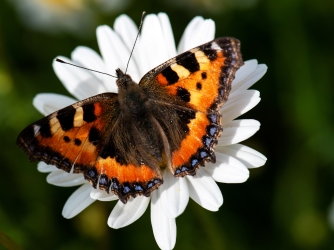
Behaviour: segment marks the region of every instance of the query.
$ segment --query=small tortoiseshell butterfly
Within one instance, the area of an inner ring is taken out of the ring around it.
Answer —
[[[25,128],[18,137],[17,145],[24,150],[32,161],[43,161],[48,164],[52,164],[67,172],[80,173],[96,188],[115,193],[124,204],[131,197],[141,195],[150,196],[151,192],[163,183],[162,170],[166,168],[176,177],[196,174],[196,170],[207,162],[215,162],[214,148],[222,130],[222,116],[218,110],[227,100],[236,71],[243,63],[240,51],[240,42],[233,38],[225,37],[216,39],[176,56],[145,74],[138,84],[133,81],[129,75],[123,73],[120,69],[116,69],[118,93],[103,93],[78,102],[51,114]]]

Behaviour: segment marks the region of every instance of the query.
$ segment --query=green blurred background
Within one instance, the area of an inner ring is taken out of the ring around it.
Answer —
[[[219,184],[224,197],[224,203],[218,212],[208,212],[191,200],[186,210],[177,220],[177,241],[175,249],[334,249],[334,235],[328,220],[329,207],[334,195],[334,51],[334,1],[326,0],[193,0],[131,1],[111,0],[111,6],[102,6],[103,2],[78,0],[71,1],[61,0],[0,0],[0,163],[0,239],[8,237],[23,249],[158,249],[153,236],[148,209],[138,221],[122,229],[114,230],[107,226],[107,219],[115,202],[96,202],[72,220],[63,219],[61,212],[65,201],[76,188],[63,188],[50,185],[45,182],[46,174],[37,172],[36,163],[30,163],[24,153],[15,146],[16,136],[25,126],[42,117],[32,106],[32,97],[41,92],[68,93],[53,72],[51,61],[58,55],[70,56],[71,51],[78,45],[85,45],[98,51],[94,28],[104,23],[112,26],[115,18],[122,13],[128,14],[138,25],[142,10],[148,13],[166,12],[169,16],[177,43],[189,21],[197,15],[213,19],[216,24],[216,36],[233,36],[241,40],[244,60],[255,58],[269,67],[267,74],[253,87],[261,92],[262,102],[242,117],[260,120],[262,125],[259,133],[243,143],[263,153],[268,159],[265,166],[251,171],[249,180],[242,184]],[[31,21],[35,15],[23,2],[54,4],[66,11],[68,19],[54,18],[50,24],[37,19],[37,24]],[[74,26],[75,22],[81,23],[81,29]]]

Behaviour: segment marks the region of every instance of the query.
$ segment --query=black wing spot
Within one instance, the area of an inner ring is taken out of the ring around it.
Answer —
[[[49,122],[48,122],[44,124],[40,127],[39,132],[40,133],[42,137],[47,138],[51,137],[52,136],[51,127]]]
[[[206,72],[202,72],[201,75],[203,80],[207,78],[207,73]]]
[[[187,51],[189,52],[184,52],[184,53],[176,57],[176,63],[182,66],[188,70],[192,73],[198,71],[200,68],[199,64],[196,58],[194,53]]]
[[[100,140],[100,133],[98,129],[94,127],[90,127],[92,128],[90,129],[88,138],[91,143],[96,146]]]
[[[56,116],[63,130],[66,131],[71,130],[69,129],[73,128],[74,116],[76,112],[76,110],[73,106],[69,106],[65,108],[58,111],[57,116]]]
[[[181,87],[177,87],[177,95],[181,100],[185,102],[189,102],[190,100],[190,94],[186,89]]]
[[[68,136],[64,136],[63,139],[66,143],[70,142],[71,141],[69,137]]]
[[[80,146],[82,142],[80,139],[75,138],[74,143],[76,146]]]
[[[202,88],[202,85],[199,81],[196,85],[196,89],[199,90],[203,89]]]
[[[176,83],[179,79],[179,77],[177,73],[171,69],[170,65],[169,67],[165,68],[162,72],[162,75],[167,79],[168,83],[168,85],[170,85]]]
[[[97,118],[94,112],[95,108],[93,103],[88,103],[90,104],[85,104],[82,106],[83,110],[83,120],[86,122],[92,122],[96,120]]]
[[[207,57],[210,61],[213,61],[217,59],[217,51],[211,48],[211,43],[210,43],[201,49],[203,50],[203,51]]]

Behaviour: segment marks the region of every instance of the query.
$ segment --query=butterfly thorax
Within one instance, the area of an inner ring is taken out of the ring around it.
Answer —
[[[118,100],[122,111],[131,115],[134,116],[140,115],[141,116],[146,114],[146,104],[148,99],[142,88],[138,84],[133,81],[129,75],[125,74],[118,68],[116,71],[118,78],[116,82],[118,86]]]
[[[115,134],[121,135],[119,140],[117,139],[119,147],[124,149],[123,155],[128,155],[124,158],[127,163],[132,163],[139,166],[141,161],[151,167],[157,167],[162,158],[163,144],[159,129],[155,123],[154,118],[150,109],[150,103],[147,94],[142,87],[133,81],[129,75],[125,74],[118,68],[116,71],[118,78],[116,82],[118,86],[118,101],[120,109],[119,119],[123,125],[122,130],[115,130]],[[131,135],[125,137],[124,134],[128,134],[131,130]],[[133,153],[126,153],[132,150]],[[134,146],[133,150],[130,145]]]

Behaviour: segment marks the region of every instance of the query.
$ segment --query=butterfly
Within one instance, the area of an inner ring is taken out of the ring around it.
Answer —
[[[31,161],[43,161],[47,164],[51,164],[67,172],[83,174],[93,187],[116,194],[122,202],[126,203],[129,198],[139,195],[150,196],[151,192],[163,184],[162,171],[168,170],[176,177],[183,177],[187,175],[195,175],[198,168],[208,162],[215,162],[214,148],[222,131],[222,116],[218,110],[227,100],[236,71],[243,65],[239,42],[236,38],[222,37],[194,48],[179,55],[158,66],[145,74],[138,84],[133,81],[130,76],[116,69],[118,93],[104,93],[91,97],[59,110],[26,127],[17,137],[17,145],[25,151]]]

